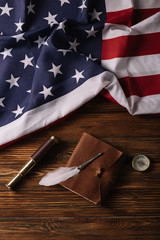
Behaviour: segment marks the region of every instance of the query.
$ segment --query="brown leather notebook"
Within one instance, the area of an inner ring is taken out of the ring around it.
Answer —
[[[121,166],[124,158],[122,152],[113,147],[106,143],[92,136],[87,133],[83,133],[83,134],[73,152],[66,166],[69,167],[74,166],[78,166],[87,161],[98,154],[98,153],[103,152],[104,154],[95,160],[83,170],[82,169],[78,175],[60,183],[64,187],[75,193],[96,204],[99,203],[103,204],[107,197],[107,195],[115,180]]]

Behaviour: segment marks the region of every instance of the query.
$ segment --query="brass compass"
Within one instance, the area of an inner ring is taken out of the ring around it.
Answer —
[[[142,155],[138,155],[133,158],[132,162],[132,166],[135,170],[140,171],[145,171],[149,168],[150,164],[150,161],[148,157],[144,155],[140,154]]]

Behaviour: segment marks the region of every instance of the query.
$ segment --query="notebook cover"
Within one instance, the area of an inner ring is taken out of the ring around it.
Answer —
[[[88,166],[83,170],[76,176],[69,179],[59,184],[71,191],[96,204],[101,203],[103,204],[106,199],[108,193],[114,182],[122,164],[124,158],[122,152],[113,147],[106,143],[94,137],[87,133],[83,133],[83,134],[73,152],[66,166],[69,167],[74,166],[78,166],[87,161],[98,154],[98,153],[103,152],[104,154],[95,160]]]

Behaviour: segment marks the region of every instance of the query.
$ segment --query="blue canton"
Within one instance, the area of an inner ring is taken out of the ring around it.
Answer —
[[[0,3],[0,126],[3,126],[22,116],[25,112],[35,108],[60,97],[72,91],[77,88],[91,77],[95,76],[104,71],[101,65],[101,56],[102,32],[106,16],[105,4],[104,0],[39,0],[18,0],[9,1],[1,0]]]

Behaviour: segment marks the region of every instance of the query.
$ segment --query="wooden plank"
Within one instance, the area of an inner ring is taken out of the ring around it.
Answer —
[[[27,189],[16,193],[5,192],[1,193],[0,214],[1,217],[8,217],[21,216],[34,217],[35,215],[40,217],[47,216],[58,216],[58,217],[75,215],[73,216],[89,216],[93,214],[96,216],[112,216],[112,214],[117,216],[121,215],[126,216],[136,216],[134,215],[147,216],[149,215],[154,216],[160,216],[160,195],[159,190],[141,190],[118,189],[114,191],[111,191],[105,204],[105,206],[95,205],[80,197],[70,192],[63,189],[58,186],[50,189],[51,190],[41,188],[36,191],[36,189],[30,190]]]
[[[0,151],[0,239],[46,239],[106,239],[130,239],[155,240],[160,239],[160,207],[160,184],[159,180],[160,166],[159,155],[160,157],[160,150],[159,146],[160,140],[159,132],[160,126],[159,116],[130,116],[125,109],[120,106],[111,103],[105,100],[100,96],[97,97],[83,106],[66,119],[57,125],[33,134]],[[82,134],[85,131],[117,148],[125,153],[126,157],[122,168],[112,190],[110,192],[105,206],[95,205],[60,186],[47,187],[39,186],[39,182],[42,176],[53,169],[66,164]],[[55,135],[61,142],[47,154],[41,163],[32,170],[17,187],[15,192],[8,190],[5,185],[22,167],[38,147],[51,135]],[[147,172],[141,173],[133,170],[131,164],[132,158],[136,155],[141,153],[145,154],[151,159],[151,167]]]
[[[48,218],[44,217],[40,218],[35,217],[33,218],[0,218],[0,239],[22,239],[26,240],[31,239],[66,239],[85,239],[89,240],[96,239],[98,240],[103,239],[124,240],[131,239],[138,239],[142,240],[146,239],[151,240],[159,240],[160,229],[159,228],[160,217],[146,217],[148,218],[138,217],[134,218],[126,216],[125,218],[120,216],[121,217],[114,217],[110,218],[98,217],[100,218],[90,217],[79,218],[73,217],[68,217],[58,218],[54,217]]]

